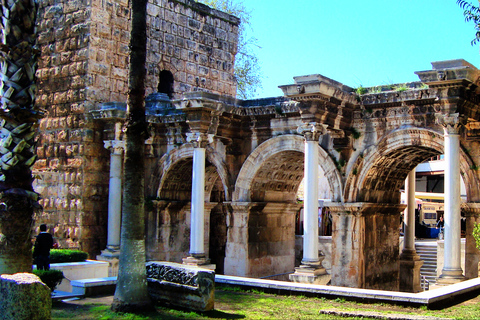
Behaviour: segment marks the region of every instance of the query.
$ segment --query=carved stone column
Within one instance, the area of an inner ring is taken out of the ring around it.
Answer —
[[[290,280],[296,282],[325,284],[330,280],[326,278],[327,272],[321,263],[324,257],[319,257],[318,248],[318,186],[319,149],[318,141],[321,135],[325,133],[326,126],[314,123],[309,123],[299,128],[298,132],[304,135],[305,139],[304,190],[304,224],[303,247],[303,258],[300,267],[295,268],[295,273],[289,276]]]
[[[204,210],[205,196],[205,155],[207,143],[213,143],[213,135],[210,135],[196,132],[188,134],[187,138],[188,142],[194,143],[192,182],[191,219],[190,248],[190,256],[182,260],[184,264],[205,266],[209,265],[209,260],[205,253],[204,235],[205,233],[205,214]]]
[[[476,242],[473,236],[473,229],[476,223],[480,223],[480,203],[463,203],[461,207],[462,212],[464,212],[466,219],[466,228],[465,261],[465,278],[470,279],[477,278],[479,275],[480,250],[476,248]]]
[[[423,260],[421,260],[415,249],[415,207],[416,203],[415,198],[415,169],[408,174],[406,183],[407,205],[407,209],[405,213],[404,224],[405,222],[404,241],[404,247],[400,256],[400,291],[407,292],[421,292],[420,269],[423,264]]]
[[[107,241],[107,248],[100,253],[102,254],[96,257],[100,260],[109,262],[109,276],[116,276],[118,271],[118,259],[120,255],[120,237],[121,225],[122,189],[123,163],[123,155],[125,147],[125,141],[117,140],[104,141],[104,147],[111,151],[110,160],[110,172],[109,187],[108,210]]]
[[[444,222],[445,220],[444,237],[445,248],[444,255],[444,266],[441,274],[437,281],[438,284],[445,285],[456,283],[465,280],[461,266],[461,227],[460,196],[460,139],[459,130],[461,125],[459,113],[448,115],[437,115],[437,122],[443,126],[444,130],[445,158],[445,188],[445,199],[444,204],[445,212]]]

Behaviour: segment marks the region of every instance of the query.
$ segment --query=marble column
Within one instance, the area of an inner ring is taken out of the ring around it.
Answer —
[[[192,143],[194,147],[193,158],[192,181],[191,212],[190,239],[190,244],[189,257],[183,259],[183,264],[209,266],[209,260],[205,253],[204,235],[205,233],[205,214],[204,210],[205,194],[205,168],[206,148],[207,144],[213,142],[213,135],[198,133],[191,133],[187,136],[187,140]]]
[[[460,134],[459,136],[460,123],[459,114],[452,114],[450,115],[438,115],[437,119],[444,129],[445,158],[444,201],[444,266],[441,274],[437,281],[438,284],[450,284],[465,280],[461,266],[461,216],[460,207],[461,203],[460,198]]]
[[[404,216],[404,222],[405,226],[404,231],[404,247],[400,256],[400,291],[407,292],[421,292],[420,269],[424,262],[420,258],[415,249],[415,209],[416,205],[415,194],[415,169],[408,174],[406,182],[407,206]]]
[[[318,141],[321,135],[325,133],[326,127],[315,123],[309,123],[299,128],[298,132],[304,135],[305,139],[304,188],[304,224],[303,247],[303,258],[300,267],[295,269],[295,273],[289,276],[290,280],[296,282],[300,282],[322,284],[326,284],[329,280],[325,275],[327,274],[321,263],[324,258],[319,256],[318,233],[318,183],[319,149]]]
[[[121,220],[122,195],[123,155],[125,147],[125,141],[117,140],[109,140],[103,142],[106,149],[110,150],[110,164],[108,210],[107,239],[107,248],[101,252],[101,255],[97,256],[97,260],[107,261],[110,265],[109,272],[109,276],[116,276],[118,268],[118,260],[120,253],[120,242]]]

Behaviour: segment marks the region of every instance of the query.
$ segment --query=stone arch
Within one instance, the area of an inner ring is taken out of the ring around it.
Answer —
[[[245,202],[261,202],[269,199],[268,194],[256,194],[257,191],[268,193],[269,191],[285,194],[283,201],[294,201],[291,195],[295,196],[298,188],[303,178],[304,144],[304,138],[299,135],[282,135],[270,139],[264,142],[251,153],[244,163],[239,173],[235,186],[235,190],[232,197],[232,201]],[[329,182],[334,201],[341,201],[342,181],[340,175],[333,162],[326,151],[319,147],[319,162]],[[300,165],[297,165],[285,162],[289,159],[292,159]],[[255,186],[263,190],[254,190]]]
[[[192,172],[193,158],[193,146],[190,144],[185,144],[180,147],[172,150],[166,154],[159,160],[152,177],[149,193],[161,199],[165,197],[169,200],[181,200],[190,201],[191,195]],[[224,200],[231,200],[231,193],[229,185],[229,175],[223,158],[211,147],[207,147],[206,152],[205,189],[205,200],[209,203],[212,191],[221,188],[217,191],[224,192]],[[177,194],[172,194],[177,186]]]
[[[345,186],[345,202],[366,202],[399,203],[399,191],[408,173],[420,163],[436,155],[444,153],[444,141],[443,134],[432,130],[411,127],[396,130],[383,137],[377,145],[367,148],[362,155],[358,156],[347,179]],[[478,177],[472,171],[471,167],[473,162],[462,149],[460,159],[460,167],[466,188],[469,201],[479,198]]]

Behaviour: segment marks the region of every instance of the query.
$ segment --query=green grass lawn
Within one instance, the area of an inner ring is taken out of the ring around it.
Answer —
[[[333,310],[345,312],[359,311],[366,312],[380,312],[384,314],[402,314],[408,316],[425,316],[456,319],[480,319],[480,296],[442,310],[429,310],[425,308],[402,307],[383,303],[375,304],[368,304],[346,301],[342,299],[329,300],[324,298],[315,298],[300,296],[285,296],[226,288],[217,288],[215,296],[215,310],[203,313],[162,307],[156,307],[155,311],[147,313],[131,314],[118,314],[111,311],[108,298],[96,301],[92,299],[54,303],[52,311],[52,319],[129,319],[133,320],[150,319],[287,319],[358,319],[361,317],[343,317],[324,314],[320,314],[320,310]],[[367,317],[361,319],[373,319]]]

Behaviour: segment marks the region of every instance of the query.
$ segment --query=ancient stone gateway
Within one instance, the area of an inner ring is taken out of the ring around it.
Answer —
[[[295,272],[301,280],[315,279],[324,273],[318,253],[316,226],[318,207],[318,169],[323,170],[333,198],[327,205],[333,216],[331,284],[344,286],[398,290],[401,285],[400,272],[414,272],[400,269],[401,262],[406,265],[405,259],[417,260],[415,252],[399,257],[399,219],[405,206],[400,204],[400,191],[408,174],[420,163],[442,153],[453,166],[452,173],[446,173],[446,185],[455,185],[462,177],[467,188],[468,204],[463,206],[471,224],[478,217],[479,185],[478,165],[480,158],[477,134],[479,125],[477,95],[478,70],[463,60],[433,63],[433,71],[418,72],[421,82],[407,84],[406,89],[378,88],[359,95],[353,89],[320,75],[295,78],[295,84],[281,87],[286,97],[249,101],[238,101],[219,95],[202,92],[185,93],[183,98],[171,101],[160,94],[149,97],[148,104],[152,135],[147,144],[150,151],[147,196],[153,199],[148,216],[148,258],[177,261],[189,256],[185,263],[209,264],[209,256],[219,272],[232,275],[258,277],[294,271],[294,231],[295,215],[301,205],[295,201],[300,183],[305,182],[305,210],[306,220],[302,266]],[[460,199],[454,190],[450,192],[450,203],[445,215],[451,232],[446,234],[445,245],[451,253],[439,280],[448,283],[464,279],[457,250],[460,240]],[[113,130],[110,106],[106,105],[93,113],[95,119],[105,124],[105,131]],[[478,252],[471,245],[471,236],[467,235],[467,256],[478,260]],[[477,276],[475,267],[467,262],[467,277]]]
[[[362,92],[320,75],[294,77],[294,84],[282,86],[284,97],[245,101],[232,98],[236,90],[233,71],[237,47],[239,19],[189,0],[162,0],[148,3],[147,108],[150,136],[146,143],[147,259],[198,264],[215,264],[219,273],[258,277],[295,271],[294,280],[315,281],[324,273],[318,253],[318,177],[321,170],[330,189],[331,201],[325,204],[333,215],[331,284],[343,286],[415,291],[413,284],[406,288],[399,274],[413,274],[418,266],[414,250],[406,247],[400,258],[398,221],[405,206],[400,205],[400,191],[408,174],[420,163],[435,155],[444,154],[448,165],[446,172],[446,206],[445,265],[440,279],[447,283],[478,276],[479,254],[474,245],[471,232],[467,232],[466,270],[460,268],[460,207],[467,217],[467,231],[480,219],[479,70],[462,59],[432,63],[433,70],[418,72],[419,82],[393,86],[379,86]],[[103,250],[102,257],[113,261],[119,254],[119,240],[122,168],[124,105],[128,72],[129,8],[127,2],[61,2],[54,4],[43,2],[39,9],[39,36],[38,105],[48,111],[41,123],[35,172],[44,212],[36,217],[38,222],[53,226],[62,246],[81,248],[93,257]],[[294,270],[295,216],[302,205],[305,213],[302,266]],[[467,188],[467,201],[461,208],[457,185],[462,178]],[[297,203],[296,194],[304,180],[304,205]],[[410,264],[411,270],[400,269]]]

